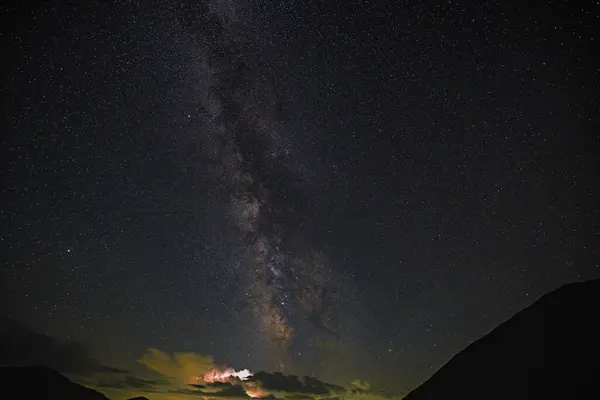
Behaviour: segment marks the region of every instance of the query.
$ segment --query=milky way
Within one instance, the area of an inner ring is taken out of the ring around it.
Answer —
[[[331,338],[339,338],[335,325],[336,307],[342,302],[341,291],[346,291],[346,299],[350,298],[351,284],[329,266],[324,255],[303,237],[303,217],[308,203],[302,189],[302,174],[293,168],[295,155],[288,127],[280,120],[273,91],[268,82],[263,78],[265,65],[259,65],[257,49],[249,39],[235,31],[226,17],[215,13],[197,12],[197,20],[186,20],[190,27],[210,27],[194,32],[207,57],[206,62],[209,78],[209,90],[203,104],[207,120],[200,133],[204,135],[214,163],[214,174],[225,187],[230,197],[230,218],[241,239],[242,246],[234,257],[234,272],[242,277],[246,290],[238,291],[254,316],[254,322],[275,346],[280,367],[284,366],[285,350],[294,339],[298,319],[305,319],[312,327]],[[262,74],[256,72],[259,67],[264,70]]]

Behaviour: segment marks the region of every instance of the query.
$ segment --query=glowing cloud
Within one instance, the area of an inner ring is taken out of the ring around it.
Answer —
[[[261,388],[254,382],[251,382],[246,385],[245,386],[245,391],[248,396],[254,398],[260,398],[267,397],[270,393]]]
[[[139,362],[148,368],[163,375],[176,379],[184,383],[196,383],[199,376],[203,376],[213,370],[221,369],[221,367],[215,364],[212,356],[193,353],[176,353],[172,356],[156,349],[150,349],[140,358]]]
[[[226,368],[228,369],[222,370],[214,369],[206,373],[202,376],[202,380],[207,383],[218,382],[226,382],[237,378],[241,380],[247,380],[253,374],[247,369],[237,371],[231,368]]]

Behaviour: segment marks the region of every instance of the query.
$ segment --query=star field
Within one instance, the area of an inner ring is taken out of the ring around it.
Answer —
[[[132,366],[148,348],[202,353],[235,367],[315,376],[341,385],[361,377],[380,389],[403,393],[422,382],[457,352],[548,291],[566,283],[599,276],[598,177],[600,67],[592,60],[599,43],[600,4],[591,1],[575,5],[554,1],[528,8],[518,2],[465,4],[458,2],[411,1],[384,7],[372,2],[247,2],[120,2],[100,5],[51,2],[35,7],[4,8],[9,23],[2,33],[3,107],[1,245],[2,261],[0,311],[52,336],[87,343],[108,365]]]

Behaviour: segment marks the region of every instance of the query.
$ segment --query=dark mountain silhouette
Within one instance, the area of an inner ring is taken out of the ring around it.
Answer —
[[[404,400],[478,399],[497,400],[590,398],[589,394],[598,393],[600,388],[600,290],[600,279],[585,282],[569,284],[545,295],[529,307],[520,312],[485,336],[470,345],[454,357],[428,380],[406,396]]]
[[[45,399],[76,400],[108,400],[103,394],[70,381],[68,378],[49,368],[41,366],[33,366],[31,367],[0,367],[0,386],[4,395],[11,394],[11,398],[39,400]]]

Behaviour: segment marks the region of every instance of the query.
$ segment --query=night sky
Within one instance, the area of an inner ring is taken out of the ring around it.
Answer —
[[[1,248],[0,313],[58,340],[83,343],[101,363],[125,369],[141,368],[138,360],[152,347],[168,354],[187,351],[211,356],[221,365],[310,376],[342,386],[357,378],[368,380],[373,388],[401,394],[418,385],[464,347],[548,291],[567,283],[600,276],[599,184],[600,68],[592,59],[599,49],[600,3],[547,1],[533,8],[517,2],[403,1],[381,6],[369,1],[186,1],[55,2],[4,9],[2,43]]]

